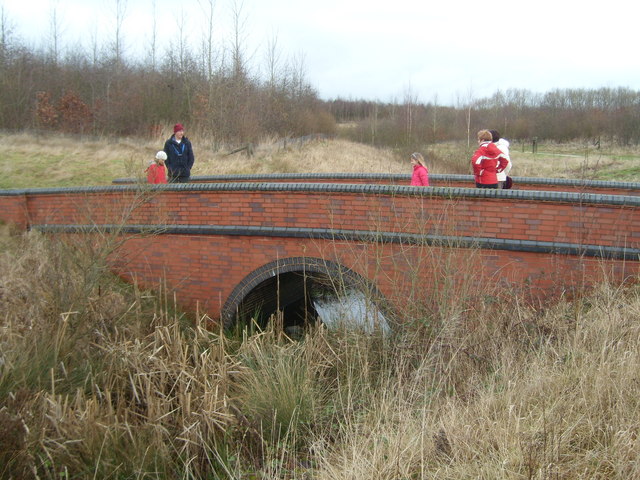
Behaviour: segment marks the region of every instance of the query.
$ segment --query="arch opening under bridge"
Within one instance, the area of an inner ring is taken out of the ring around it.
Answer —
[[[243,326],[253,323],[259,328],[265,328],[273,315],[281,315],[283,329],[288,333],[298,334],[306,327],[319,321],[329,327],[351,327],[371,331],[379,327],[387,332],[390,328],[388,320],[392,315],[389,305],[373,283],[345,266],[329,260],[311,257],[293,257],[273,261],[249,273],[233,290],[222,309],[222,318],[226,327]]]

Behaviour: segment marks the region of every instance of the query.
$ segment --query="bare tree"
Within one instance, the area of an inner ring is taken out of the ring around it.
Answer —
[[[307,73],[306,68],[306,60],[305,55],[302,51],[293,56],[291,62],[292,82],[293,96],[298,99],[303,99],[308,92],[308,85],[306,81],[306,77]]]
[[[61,27],[58,7],[59,3],[57,0],[53,2],[50,12],[50,20],[49,49],[49,55],[54,65],[57,65],[60,57],[61,37],[63,32]]]
[[[469,148],[471,144],[471,115],[472,107],[474,103],[474,97],[472,84],[470,84],[467,94],[467,147]]]
[[[417,96],[414,92],[410,84],[405,88],[404,97],[404,104],[406,116],[406,139],[407,143],[411,142],[413,135],[413,126],[414,122],[415,108],[418,102]]]
[[[123,62],[124,48],[123,29],[123,25],[126,14],[127,0],[115,0],[114,10],[115,18],[115,23],[113,45],[113,49],[114,59],[117,66],[121,66]]]
[[[244,4],[243,0],[233,0],[231,7],[232,20],[233,26],[233,34],[231,54],[232,56],[232,70],[234,78],[242,78],[246,77],[246,63],[244,48],[246,37],[246,33],[245,29],[247,21],[243,11]]]
[[[433,143],[437,142],[437,118],[438,100],[438,96],[436,93],[434,96],[433,105],[432,126]]]
[[[151,0],[152,8],[152,27],[150,43],[149,59],[152,71],[153,70],[154,72],[157,68],[157,8],[156,0]]]
[[[0,7],[0,69],[4,66],[7,60],[8,52],[10,44],[10,38],[12,34],[13,29],[8,18],[8,17],[3,4]]]
[[[9,56],[11,29],[8,17],[3,5],[0,5],[0,127],[4,127],[5,119],[10,115],[6,107],[9,103],[11,97],[10,86],[10,81],[14,78],[7,73],[9,66],[10,60]]]
[[[181,7],[179,13],[175,18],[178,35],[177,36],[177,46],[176,46],[178,57],[178,67],[180,75],[182,75],[186,72],[187,66],[187,59],[188,41],[186,31],[187,33],[187,23],[184,8]]]
[[[374,146],[376,143],[376,137],[378,126],[379,105],[376,101],[373,106],[373,112],[371,116],[371,142]]]
[[[100,55],[99,54],[99,43],[98,26],[95,19],[91,26],[90,35],[90,45],[91,63],[94,68],[98,65]]]
[[[209,82],[213,78],[214,72],[214,18],[215,0],[199,0],[202,9],[206,20],[206,29],[203,38],[203,53],[204,65],[207,79]]]
[[[278,39],[276,35],[274,35],[267,41],[266,54],[267,82],[270,89],[275,89],[278,82],[279,73],[281,57],[278,48]]]

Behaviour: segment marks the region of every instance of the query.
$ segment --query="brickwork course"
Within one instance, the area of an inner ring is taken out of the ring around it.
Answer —
[[[0,220],[44,232],[83,234],[111,232],[128,237],[112,260],[115,273],[153,289],[165,281],[186,308],[207,312],[212,318],[229,317],[242,297],[267,276],[294,270],[335,270],[337,265],[375,289],[397,311],[405,307],[417,284],[426,289],[440,288],[442,276],[453,277],[453,281],[493,282],[506,292],[521,291],[536,298],[597,282],[606,274],[620,281],[637,278],[640,264],[640,183],[514,178],[515,190],[472,189],[469,175],[431,176],[433,187],[410,187],[405,175],[288,175],[194,177],[194,183],[156,186],[138,185],[127,179],[116,179],[112,186],[13,190],[0,190]]]

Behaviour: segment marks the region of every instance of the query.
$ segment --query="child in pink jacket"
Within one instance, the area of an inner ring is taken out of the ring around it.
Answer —
[[[413,186],[429,186],[428,170],[426,166],[426,163],[422,154],[416,152],[411,155],[410,160],[413,167],[412,179],[410,185]]]

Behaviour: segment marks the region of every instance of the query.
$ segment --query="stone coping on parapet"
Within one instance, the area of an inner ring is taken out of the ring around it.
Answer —
[[[166,192],[198,192],[215,191],[236,192],[275,192],[336,194],[340,193],[373,195],[416,196],[425,198],[442,197],[446,198],[507,199],[516,199],[524,201],[536,201],[587,204],[621,205],[636,207],[640,207],[640,196],[601,194],[592,193],[525,190],[480,189],[473,187],[420,187],[401,185],[323,183],[276,183],[236,182],[234,183],[186,183],[153,185],[145,184],[80,187],[64,187],[0,190],[0,196],[78,194]]]
[[[409,182],[411,174],[358,173],[283,173],[281,174],[245,174],[225,175],[191,176],[193,183],[220,182],[270,182],[300,180],[327,180],[329,184],[331,180],[343,180],[347,179],[364,180],[387,180],[393,182]],[[640,190],[640,182],[607,181],[601,180],[573,179],[526,177],[513,177],[513,181],[517,184],[596,188],[605,188],[635,190]],[[453,174],[430,174],[429,178],[435,182],[467,182],[474,186],[474,179],[473,175]],[[131,184],[136,183],[136,179],[130,178],[117,178],[112,181],[113,184]]]
[[[379,232],[339,229],[251,226],[217,225],[84,225],[72,224],[68,225],[42,224],[29,227],[44,233],[90,233],[95,232],[129,234],[166,235],[217,235],[240,236],[260,236],[368,242],[394,243],[442,246],[462,248],[477,248],[539,253],[561,254],[610,259],[636,261],[640,260],[640,249],[628,247],[605,246],[570,243],[484,237],[450,236],[427,234],[415,234],[392,232]]]

